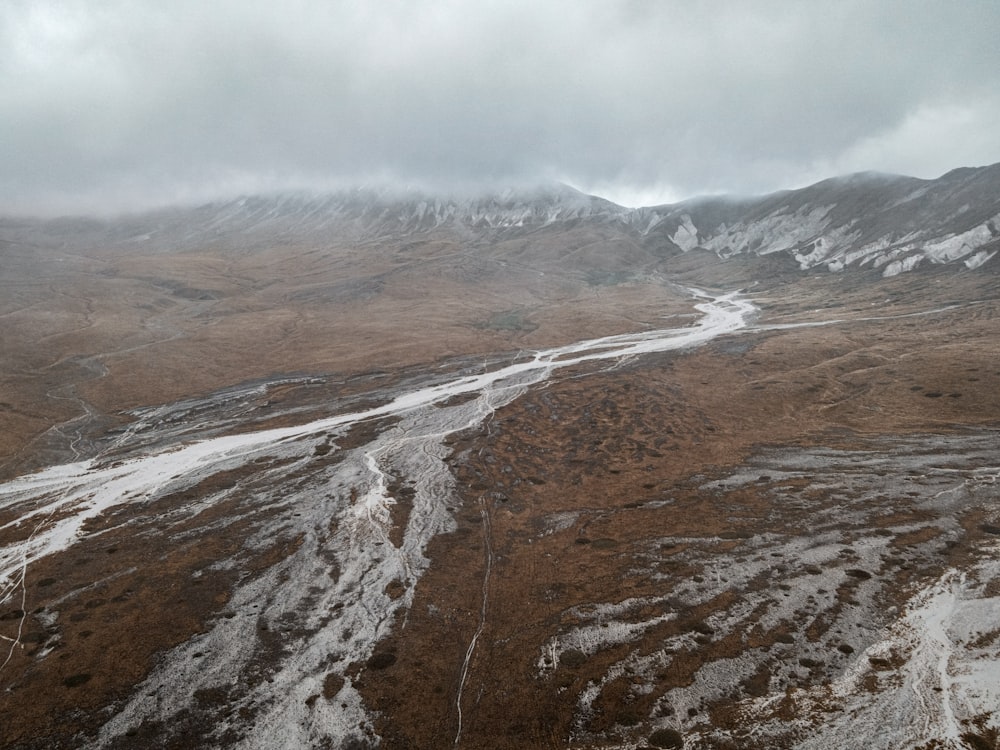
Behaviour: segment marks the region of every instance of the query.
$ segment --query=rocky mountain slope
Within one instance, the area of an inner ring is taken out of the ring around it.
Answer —
[[[992,259],[1000,248],[1000,165],[956,169],[933,181],[879,173],[862,173],[825,180],[808,187],[757,197],[704,197],[670,205],[630,209],[561,185],[466,198],[459,198],[388,189],[363,189],[327,194],[288,193],[242,197],[192,208],[162,210],[111,221],[61,219],[47,222],[0,220],[0,243],[45,237],[47,242],[72,247],[103,242],[131,248],[178,249],[217,241],[251,247],[272,243],[279,237],[318,241],[332,236],[361,242],[407,236],[415,239],[444,230],[466,238],[511,238],[550,228],[568,229],[583,224],[611,229],[662,255],[706,249],[723,259],[739,255],[781,254],[792,257],[801,269],[875,269],[887,277],[924,265],[945,264],[975,268]]]
[[[806,188],[745,201],[704,199],[662,209],[650,209],[651,219],[668,234],[673,244],[685,250],[703,246],[723,257],[744,253],[785,253],[793,256],[803,270],[818,267],[833,271],[869,267],[881,270],[882,276],[891,276],[925,264],[949,264],[959,262],[971,270],[990,260],[1000,248],[1000,164],[979,169],[957,169],[933,181],[872,173],[865,173],[827,180]]]

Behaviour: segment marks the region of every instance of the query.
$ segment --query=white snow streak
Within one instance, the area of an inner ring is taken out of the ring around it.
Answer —
[[[308,747],[363,734],[374,742],[373,728],[347,668],[368,659],[412,601],[414,585],[428,563],[422,552],[432,536],[455,527],[448,506],[454,502],[454,480],[445,461],[447,435],[478,425],[494,411],[559,369],[598,360],[618,361],[643,354],[691,347],[746,326],[755,306],[734,292],[714,298],[694,289],[703,316],[694,326],[605,337],[536,352],[532,358],[490,371],[396,394],[385,404],[297,426],[208,439],[111,465],[84,461],[58,466],[0,485],[0,508],[16,512],[18,517],[0,528],[12,530],[33,523],[33,534],[0,550],[0,592],[14,592],[25,569],[42,557],[66,549],[86,534],[86,524],[120,504],[148,502],[191,486],[220,471],[241,467],[262,456],[280,460],[247,503],[276,513],[246,545],[264,550],[278,538],[295,536],[302,541],[289,557],[233,591],[228,607],[237,616],[217,619],[209,631],[170,651],[96,739],[97,748],[146,720],[168,722],[189,707],[195,690],[243,688],[229,700],[249,718],[220,718],[209,731],[216,738],[233,731],[240,738],[235,746],[250,748]],[[314,461],[313,449],[359,423],[386,417],[399,420],[360,448],[339,452],[338,461],[322,463],[303,482],[301,472]],[[390,541],[390,478],[413,488],[412,506],[400,546]],[[281,653],[268,657],[265,680],[253,658],[266,644],[260,632],[280,633]],[[314,700],[329,673],[341,675],[343,685],[333,700]],[[392,582],[402,582],[405,593],[394,598],[386,592]],[[455,404],[445,403],[461,395],[475,396]]]

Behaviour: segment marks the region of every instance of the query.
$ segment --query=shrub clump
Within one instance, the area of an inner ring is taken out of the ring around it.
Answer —
[[[682,734],[673,728],[665,728],[654,731],[649,737],[648,741],[651,746],[658,748],[682,748],[684,743]]]
[[[377,670],[385,669],[395,664],[397,658],[395,654],[391,652],[378,652],[371,656],[367,663],[368,669]]]
[[[71,688],[77,687],[83,685],[91,680],[91,675],[88,673],[81,673],[70,676],[63,681],[63,683],[66,687]]]
[[[581,651],[577,649],[568,649],[559,656],[559,665],[569,668],[577,668],[583,665],[586,661],[586,655]]]

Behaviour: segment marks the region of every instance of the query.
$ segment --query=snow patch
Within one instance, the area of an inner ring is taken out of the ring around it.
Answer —
[[[936,741],[935,747],[957,750],[967,747],[960,735],[971,728],[970,720],[985,715],[991,716],[989,727],[1000,730],[996,708],[1000,703],[1000,646],[996,639],[981,639],[984,622],[996,626],[1000,612],[1000,597],[985,595],[986,584],[1000,579],[1000,562],[991,559],[976,566],[970,575],[951,570],[912,600],[905,615],[890,629],[885,638],[869,647],[855,662],[852,668],[832,685],[831,697],[845,701],[844,709],[808,739],[796,746],[802,750],[818,750],[835,746],[850,750],[909,747]],[[869,659],[886,657],[905,660],[896,673],[877,677],[885,686],[872,694],[863,684],[876,671]]]
[[[910,271],[923,261],[925,256],[917,254],[909,256],[903,259],[891,261],[883,271],[882,276],[886,278],[892,277]]]
[[[924,252],[931,261],[937,263],[945,263],[953,261],[968,255],[978,247],[991,241],[993,237],[988,225],[984,223],[965,232],[924,246]]]
[[[684,214],[681,218],[681,223],[671,238],[672,241],[685,252],[689,251],[698,246],[698,234],[697,230],[688,214]]]
[[[965,259],[964,263],[967,268],[971,270],[975,269],[983,265],[997,254],[997,251],[980,251]]]

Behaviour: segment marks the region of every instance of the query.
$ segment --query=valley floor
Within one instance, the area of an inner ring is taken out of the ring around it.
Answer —
[[[314,364],[262,371],[257,382],[218,391],[239,369],[233,349],[183,400],[153,398],[182,385],[157,383],[128,368],[134,342],[111,356],[70,361],[68,340],[46,380],[6,396],[26,418],[8,418],[7,482],[0,487],[0,747],[241,747],[540,748],[567,747],[806,748],[997,748],[1000,731],[1000,565],[1000,348],[996,339],[1000,301],[993,276],[927,272],[858,289],[842,276],[806,276],[792,283],[743,290],[760,312],[715,338],[581,362],[566,348],[537,381],[520,368],[541,348],[571,344],[574,326],[598,336],[693,326],[702,314],[676,287],[637,285],[622,285],[543,313],[538,329],[476,313],[481,328],[457,328],[433,347],[400,344],[383,363],[370,339],[357,344],[371,354],[334,375]],[[186,365],[216,334],[163,330],[162,344],[149,343],[145,369],[162,360]],[[511,377],[400,411],[393,400],[507,369]],[[290,351],[307,351],[316,334],[306,326]],[[283,350],[261,345],[259,358],[271,367]]]

